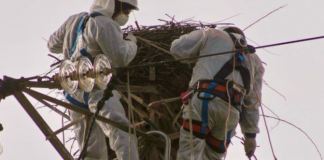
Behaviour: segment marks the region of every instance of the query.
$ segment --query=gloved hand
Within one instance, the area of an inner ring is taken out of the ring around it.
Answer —
[[[129,32],[126,38],[124,39],[128,40],[133,41],[131,42],[137,43],[137,39],[136,38],[133,34],[134,33]]]
[[[256,52],[256,51],[255,47],[251,45],[247,45],[248,52],[252,54]]]
[[[245,152],[247,157],[250,158],[253,156],[256,148],[256,139],[251,137],[245,137],[244,146]]]

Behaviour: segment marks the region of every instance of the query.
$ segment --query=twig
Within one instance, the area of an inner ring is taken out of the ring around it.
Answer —
[[[62,61],[61,60],[54,56],[50,54],[47,55],[53,58],[58,61]]]
[[[259,115],[261,116],[265,116],[263,117],[275,119],[286,123],[296,128],[300,131],[305,135],[307,136],[307,137],[315,147],[321,159],[322,160],[323,160],[322,156],[317,146],[313,140],[309,137],[307,133],[300,128],[293,124],[285,120],[278,118],[266,115]]]
[[[262,103],[263,106],[267,109],[278,118],[280,118],[277,114],[264,104]],[[272,130],[277,126],[279,125],[280,121],[278,121],[276,125],[273,127],[272,127],[271,131]]]
[[[216,22],[214,23],[219,23],[230,19],[240,15],[242,13],[238,13],[240,14],[237,14],[233,16],[226,18]]]
[[[166,14],[164,15],[169,16],[167,17],[171,18],[171,22],[176,21],[174,22],[179,23],[173,18],[176,16],[171,17],[170,15]]]
[[[252,26],[257,23],[261,20],[265,18],[271,14],[281,9],[282,8],[283,8],[289,4],[287,4],[285,5],[280,7],[272,11],[266,15],[262,17],[253,23],[248,26],[244,29],[242,30],[245,31],[246,30]]]
[[[263,79],[263,83],[267,86],[272,90],[274,91],[282,97],[283,97],[286,102],[286,97],[278,91],[276,90],[272,87],[264,80]]]
[[[136,38],[145,43],[162,51],[168,54],[170,54],[172,53],[154,44],[152,43],[154,42],[145,39],[138,36]]]
[[[63,130],[62,134],[62,138],[63,144],[65,147],[65,134]],[[64,118],[62,115],[61,120],[61,124],[63,128],[64,125]],[[66,110],[62,113],[65,113],[67,109],[64,109]]]

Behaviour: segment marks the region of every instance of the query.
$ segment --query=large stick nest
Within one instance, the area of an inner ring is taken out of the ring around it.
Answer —
[[[136,69],[129,71],[129,84],[139,86],[153,86],[157,89],[158,93],[136,93],[136,96],[140,97],[144,102],[146,104],[155,101],[177,97],[179,97],[182,92],[186,91],[192,74],[192,65],[179,62],[173,62],[161,65]],[[157,62],[175,59],[169,54],[170,52],[171,43],[182,35],[198,29],[207,27],[210,28],[214,28],[215,24],[208,25],[196,24],[198,23],[190,24],[181,24],[169,23],[165,25],[147,26],[143,26],[139,29],[130,27],[125,30],[125,37],[128,32],[133,32],[137,39],[138,51],[133,61],[129,65],[131,66],[136,65],[140,65],[151,62]],[[140,103],[138,101],[132,100],[134,107],[142,112],[147,117],[163,132],[169,134],[175,134],[179,132],[180,126],[180,119],[177,120],[177,124],[171,124],[180,110],[182,103],[180,100],[155,107],[154,110],[149,110]],[[156,148],[149,151],[150,154],[145,154],[147,160],[156,159],[162,159],[161,153],[163,153],[163,148]],[[145,131],[153,130],[153,128],[146,124],[139,116],[135,114],[135,123],[138,129]],[[171,159],[175,159],[178,146],[178,138],[172,141],[172,148]],[[117,73],[118,78],[125,83],[127,82],[127,72]],[[143,145],[139,147],[143,149]],[[126,107],[128,104],[124,103]]]

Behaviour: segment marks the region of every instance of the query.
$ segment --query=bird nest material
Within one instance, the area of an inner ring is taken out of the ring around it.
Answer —
[[[163,103],[162,105],[151,108],[149,108],[147,104],[165,99],[179,97],[182,92],[186,91],[192,74],[192,64],[186,64],[179,62],[170,63],[148,67],[139,68],[125,72],[117,73],[118,78],[125,83],[127,82],[127,74],[129,74],[129,82],[130,86],[141,86],[145,87],[150,86],[154,88],[154,92],[145,93],[141,92],[135,93],[132,103],[135,109],[139,110],[144,116],[148,118],[156,125],[158,129],[169,135],[177,135],[179,132],[181,126],[180,119],[176,117],[180,110],[182,103],[180,99],[171,103]],[[170,54],[170,49],[172,41],[178,38],[182,35],[201,28],[213,28],[217,25],[212,24],[208,25],[196,24],[180,24],[170,23],[165,25],[147,26],[143,26],[140,28],[136,28],[129,27],[125,29],[125,37],[128,32],[132,32],[137,38],[138,51],[135,57],[129,66],[142,65],[147,63],[165,61],[174,59]],[[141,116],[134,114],[135,124],[136,128],[146,132],[154,129],[144,121],[143,122]],[[160,149],[156,148],[148,152],[151,154],[146,154],[147,160],[156,159],[161,159],[163,151]],[[177,136],[172,140],[171,159],[175,159],[178,146],[178,137]],[[128,106],[125,102],[124,106]]]

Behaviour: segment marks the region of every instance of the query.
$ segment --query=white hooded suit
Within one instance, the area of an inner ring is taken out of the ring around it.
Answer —
[[[217,97],[208,102],[208,125],[211,135],[219,140],[224,140],[225,136],[225,127],[228,109],[230,113],[229,120],[227,124],[227,131],[232,131],[229,136],[232,137],[235,135],[235,129],[238,123],[240,124],[243,133],[252,133],[254,134],[259,132],[258,124],[259,118],[259,112],[258,108],[260,104],[258,101],[257,94],[261,99],[261,87],[264,70],[260,58],[255,54],[249,54],[244,56],[244,62],[250,72],[251,80],[250,92],[245,96],[245,105],[252,105],[249,107],[244,107],[240,118],[240,113],[235,107],[229,107],[228,103]],[[235,50],[234,44],[227,32],[215,29],[208,29],[204,30],[197,30],[182,36],[174,41],[173,42],[171,48],[171,52],[176,59],[183,58],[187,58]],[[189,87],[193,87],[199,80],[205,79],[212,80],[216,74],[228,60],[230,60],[235,53],[227,54],[202,58],[197,59],[189,85]],[[206,144],[205,139],[201,139],[194,136],[193,139],[193,152],[195,160],[220,160],[225,154],[216,152]],[[190,133],[182,128],[180,132],[180,147],[178,151],[177,158],[179,160],[186,160],[190,159],[191,152],[190,145]],[[191,114],[193,120],[202,121],[202,100],[197,98],[197,92],[191,98],[192,111],[189,110],[189,105],[185,106],[182,117],[184,119],[189,119],[189,111]],[[239,71],[235,71],[225,78],[230,79],[243,86],[242,78]],[[249,59],[251,60],[251,66]]]
[[[112,67],[118,67],[127,65],[136,56],[137,46],[133,41],[124,41],[122,31],[119,25],[111,18],[114,12],[115,0],[94,0],[92,7],[91,5],[90,13],[99,13],[102,15],[89,18],[89,19],[83,32],[83,43],[84,41],[86,51],[93,57],[100,54],[106,55]],[[130,135],[131,139],[131,146],[128,141],[129,134],[114,127],[100,121],[96,121],[87,147],[87,152],[85,160],[107,160],[108,158],[107,150],[105,140],[105,136],[109,137],[110,147],[116,152],[118,160],[130,160],[128,159],[136,160],[138,159],[137,148],[134,135]],[[48,43],[49,50],[53,53],[63,53],[65,58],[74,61],[79,58],[77,54],[70,57],[70,52],[72,48],[78,25],[81,17],[89,13],[79,13],[68,18],[60,28],[55,32],[51,36]],[[113,91],[113,97],[106,101],[104,106],[98,114],[107,118],[125,125],[129,125],[129,121],[126,117],[124,109],[120,101],[120,96],[117,91]],[[103,90],[95,90],[89,93],[89,99],[88,103],[90,111],[94,113],[96,110],[98,101],[103,97]],[[81,149],[82,149],[85,129],[85,123],[84,121],[74,126],[75,135]],[[83,99],[83,91],[77,89],[77,92],[71,95],[77,101],[85,103]],[[72,111],[70,111],[71,121],[81,116],[80,114]],[[121,2],[125,2],[137,7],[137,0],[120,0]],[[131,151],[129,155],[129,147]]]

